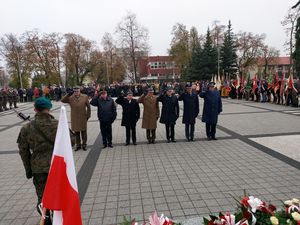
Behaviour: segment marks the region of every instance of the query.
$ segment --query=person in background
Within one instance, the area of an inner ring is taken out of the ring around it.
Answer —
[[[202,122],[206,123],[206,131],[207,139],[210,140],[217,140],[216,136],[216,127],[218,119],[218,115],[222,112],[222,102],[219,91],[215,89],[215,83],[211,81],[208,85],[208,88],[200,93],[200,97],[205,99],[204,100],[204,104],[202,118]]]
[[[194,134],[196,119],[199,113],[199,99],[197,94],[192,91],[192,87],[190,84],[186,85],[186,92],[181,94],[178,99],[179,101],[183,101],[183,105],[184,110],[183,115],[183,122],[185,125],[185,133],[187,141],[194,141]]]
[[[133,98],[133,94],[131,90],[130,89],[127,93],[127,97],[125,99],[122,93],[121,94],[116,100],[116,103],[121,105],[123,109],[121,126],[125,126],[126,130],[126,144],[124,145],[128,146],[130,143],[130,136],[132,136],[132,141],[133,145],[136,145],[136,124],[140,117],[140,108],[138,103],[135,98],[134,100]]]
[[[75,132],[76,140],[76,146],[75,151],[79,151],[82,147],[83,151],[87,151],[87,122],[91,115],[91,110],[89,101],[87,95],[81,93],[79,87],[75,87],[74,89],[74,93],[71,92],[64,96],[61,100],[62,103],[67,103],[70,105],[71,109],[71,130]]]
[[[166,87],[166,89],[164,93],[160,95],[157,99],[158,101],[162,102],[162,108],[161,112],[160,123],[166,124],[165,125],[167,142],[176,142],[175,139],[175,128],[176,120],[178,119],[179,115],[179,106],[177,97],[173,94],[173,88],[171,87]]]
[[[116,118],[117,115],[115,102],[112,98],[107,95],[107,91],[103,90],[101,91],[100,92],[100,96],[94,96],[91,101],[90,104],[98,108],[97,112],[99,121],[100,123],[100,127],[103,143],[103,148],[104,148],[108,147],[113,148],[112,143],[112,124]]]
[[[144,93],[138,100],[138,102],[143,104],[144,108],[143,115],[142,124],[142,128],[146,129],[146,135],[148,142],[148,144],[153,144],[155,143],[156,135],[157,121],[159,117],[159,105],[157,100],[157,96],[154,95],[154,91],[151,87],[147,89],[147,94]]]

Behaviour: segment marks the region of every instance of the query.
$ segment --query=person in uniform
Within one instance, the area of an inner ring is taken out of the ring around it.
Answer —
[[[165,125],[167,142],[176,142],[175,139],[175,128],[176,120],[178,119],[179,115],[179,106],[177,96],[173,95],[173,91],[172,87],[167,87],[165,93],[160,95],[157,100],[161,102],[162,102],[162,108],[161,112],[160,123],[166,124]]]
[[[6,90],[3,89],[2,92],[3,99],[2,104],[4,105],[2,105],[5,111],[8,110],[7,105],[8,98],[8,94]]]
[[[103,148],[104,148],[108,147],[113,148],[112,143],[112,124],[116,118],[117,115],[115,102],[112,98],[108,96],[106,91],[104,90],[100,92],[100,96],[94,96],[91,101],[90,104],[98,108],[97,112],[99,121],[100,123],[100,127],[103,143]]]
[[[195,124],[196,120],[195,120],[199,113],[199,99],[197,94],[192,92],[192,87],[190,84],[186,85],[186,92],[181,94],[178,99],[179,101],[183,101],[183,105],[184,110],[183,115],[183,122],[185,125],[185,133],[187,141],[194,141],[194,134]]]
[[[138,100],[138,102],[143,104],[144,107],[142,124],[142,128],[146,129],[146,135],[148,142],[148,144],[153,144],[155,143],[156,135],[157,121],[159,117],[159,105],[157,100],[157,96],[153,95],[154,91],[152,88],[148,88],[150,89],[147,89],[147,95],[144,93]]]
[[[17,140],[20,155],[24,166],[27,180],[33,178],[33,183],[35,187],[38,199],[37,208],[41,202],[49,171],[51,162],[58,122],[49,112],[52,106],[50,100],[43,97],[36,99],[34,106],[36,114],[35,115],[34,120],[26,124],[22,127]],[[44,223],[47,225],[52,224],[48,216]],[[39,214],[41,212],[38,210]],[[49,215],[49,212],[46,213]]]
[[[10,88],[8,91],[7,97],[8,95],[9,108],[12,109],[12,107],[14,104],[14,108],[18,108],[17,105],[18,94],[16,93],[14,89]]]
[[[116,99],[116,103],[121,105],[123,109],[121,126],[125,126],[126,130],[126,146],[130,144],[130,133],[132,133],[132,139],[133,145],[136,145],[136,124],[140,117],[140,109],[139,105],[136,100],[137,99],[133,99],[133,94],[131,90],[130,89],[127,93],[127,97],[125,99],[122,94]]]
[[[207,89],[200,93],[200,98],[204,98],[204,102],[202,118],[202,122],[206,123],[206,131],[207,139],[210,140],[217,140],[215,135],[216,133],[216,125],[218,120],[218,116],[222,111],[222,103],[219,91],[215,89],[215,84],[214,82],[210,82]]]
[[[76,140],[76,146],[75,151],[77,151],[81,149],[81,148],[85,151],[86,151],[87,141],[87,122],[91,115],[91,110],[89,100],[87,95],[81,93],[79,87],[75,87],[73,93],[71,92],[64,96],[61,100],[61,102],[70,104],[71,110],[71,129],[75,132]]]

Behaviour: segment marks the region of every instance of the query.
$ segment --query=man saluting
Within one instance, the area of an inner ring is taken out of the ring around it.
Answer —
[[[127,93],[127,97],[125,99],[122,93],[116,100],[116,103],[121,105],[123,109],[122,120],[121,125],[126,127],[126,144],[124,145],[128,146],[130,143],[130,134],[132,134],[132,139],[133,145],[136,145],[136,124],[140,117],[140,109],[139,105],[136,100],[137,99],[133,99],[133,95],[132,91],[129,90]]]

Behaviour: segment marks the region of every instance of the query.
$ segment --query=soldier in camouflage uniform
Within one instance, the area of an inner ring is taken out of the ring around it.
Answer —
[[[27,179],[33,178],[33,183],[35,187],[38,200],[38,206],[41,202],[44,190],[46,183],[51,161],[58,122],[49,112],[52,106],[50,100],[43,97],[37,99],[34,105],[36,113],[34,120],[24,125],[21,130],[17,141],[19,149],[19,153],[23,162],[26,174]],[[44,223],[47,225],[51,224],[51,220],[48,217]],[[49,215],[49,211],[47,214]]]
[[[14,105],[14,108],[18,108],[17,105],[18,96],[17,92],[13,89],[9,89],[8,96],[9,105],[10,109],[12,109],[12,105]]]

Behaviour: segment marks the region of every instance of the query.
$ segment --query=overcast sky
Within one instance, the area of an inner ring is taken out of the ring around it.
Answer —
[[[212,25],[213,21],[218,20],[223,24],[227,25],[229,18],[232,22],[232,25],[235,33],[241,30],[260,34],[263,33],[267,34],[266,43],[270,46],[275,47],[281,51],[281,55],[286,55],[282,48],[286,38],[284,30],[280,22],[286,14],[289,7],[296,3],[298,0],[147,0],[73,0],[1,0],[0,23],[0,35],[7,33],[11,33],[20,34],[27,30],[31,30],[37,28],[42,32],[59,32],[64,33],[71,32],[80,34],[85,37],[100,43],[102,37],[105,32],[109,32],[114,33],[117,23],[125,16],[127,11],[136,13],[138,22],[148,28],[150,37],[151,55],[165,55],[170,45],[172,26],[178,22],[185,24],[189,30],[191,26],[196,26],[200,33],[205,33],[208,26]]]

